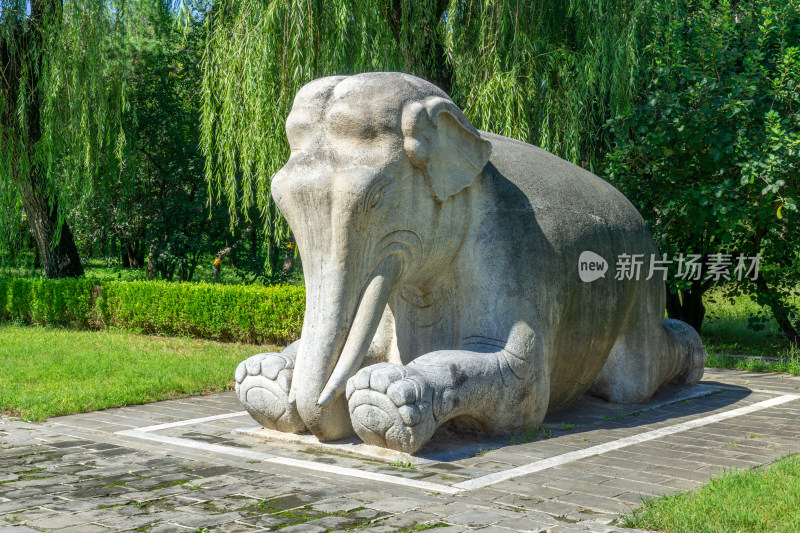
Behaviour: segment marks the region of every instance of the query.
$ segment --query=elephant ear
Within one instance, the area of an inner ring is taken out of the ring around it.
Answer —
[[[442,203],[472,184],[489,160],[492,148],[490,142],[483,138],[453,102],[443,97],[434,96],[422,101],[415,101],[405,105],[402,116],[402,129],[404,136],[404,147],[412,164],[423,172],[436,199]]]

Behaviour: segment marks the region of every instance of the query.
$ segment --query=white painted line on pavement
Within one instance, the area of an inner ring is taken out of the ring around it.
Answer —
[[[136,430],[122,430],[115,434],[126,436],[189,448],[235,456],[251,460],[265,461],[276,457],[270,454],[255,452],[247,449],[237,448],[183,438],[164,435],[155,435],[147,432]]]
[[[141,432],[149,432],[183,426],[197,424],[221,419],[232,418],[249,414],[245,411],[240,411],[242,412],[229,413],[199,418],[184,420],[156,425],[136,428],[136,431]]]
[[[240,448],[207,443],[189,439],[152,434],[148,432],[136,430],[125,430],[117,432],[117,434],[146,440],[228,455],[275,464],[294,467],[345,476],[398,485],[440,493],[454,494],[462,491],[447,485],[409,479],[401,477],[326,464],[271,455]]]
[[[790,394],[786,391],[781,391],[762,389],[751,389],[744,387],[745,390],[748,390],[755,393],[765,393],[770,394],[779,395]],[[737,390],[735,389],[729,389],[732,390]]]
[[[718,422],[789,402],[800,398],[799,394],[786,394],[778,397],[756,403],[743,407],[674,425],[661,428],[580,450],[559,455],[503,471],[490,474],[455,484],[452,487],[467,491],[477,489],[516,477],[522,476],[596,455],[681,432]]]
[[[398,476],[363,471],[357,469],[288,458],[234,447],[208,443],[185,438],[151,434],[151,432],[170,428],[197,424],[210,421],[247,415],[246,411],[218,415],[119,431],[116,434],[142,439],[265,462],[369,480],[406,486],[440,493],[453,494],[480,488],[513,478],[540,471],[629,446],[733,418],[800,399],[800,394],[788,394],[776,393],[783,395],[743,407],[674,425],[661,428],[584,449],[566,453],[503,471],[486,475],[451,485],[441,484],[409,479]]]

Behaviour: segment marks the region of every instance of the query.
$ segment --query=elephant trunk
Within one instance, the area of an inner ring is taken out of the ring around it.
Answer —
[[[346,402],[342,393],[346,382],[359,368],[373,338],[400,272],[400,260],[392,255],[383,260],[368,278],[360,293],[347,273],[341,273],[335,281],[326,276],[307,286],[307,309],[290,392],[290,402],[295,404],[304,423],[321,441],[342,439],[354,435]]]
[[[321,406],[327,406],[344,391],[346,382],[359,369],[380,322],[392,291],[400,273],[400,262],[396,256],[392,255],[385,259],[373,274],[363,293],[345,345],[334,369],[318,401]]]

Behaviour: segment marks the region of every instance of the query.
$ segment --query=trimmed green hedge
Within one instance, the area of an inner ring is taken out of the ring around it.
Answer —
[[[238,341],[252,343],[275,342],[287,343],[299,338],[305,306],[305,291],[303,287],[285,285],[268,287],[236,285],[218,285],[201,283],[181,284],[156,281],[128,282],[102,282],[98,284],[90,280],[0,279],[0,320],[84,329],[89,328],[122,327],[160,335],[182,335],[224,341]]]

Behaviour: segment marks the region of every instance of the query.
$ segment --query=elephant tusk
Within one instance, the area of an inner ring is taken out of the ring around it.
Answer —
[[[318,401],[318,405],[324,407],[330,404],[337,396],[342,390],[338,390],[332,389],[330,384],[328,384],[323,391]]]
[[[340,394],[344,391],[346,382],[359,369],[380,322],[390,295],[401,272],[401,266],[399,258],[394,255],[390,255],[378,266],[364,292],[346,342],[338,361],[317,402],[322,407],[327,406]]]

